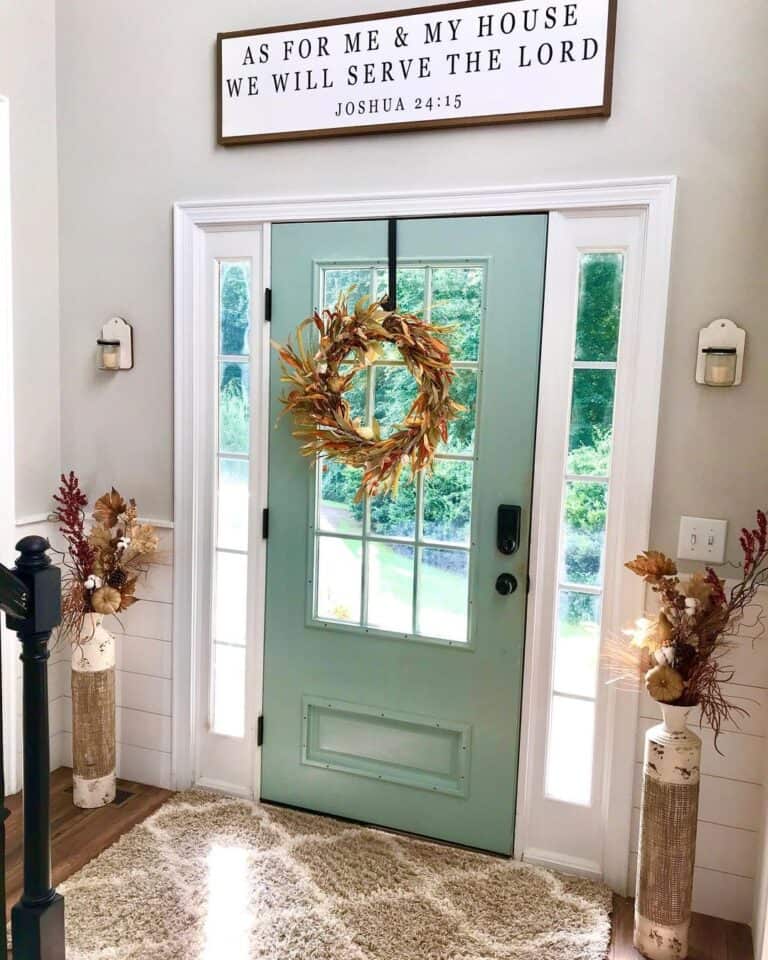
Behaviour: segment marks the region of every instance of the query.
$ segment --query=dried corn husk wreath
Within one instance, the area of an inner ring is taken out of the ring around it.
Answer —
[[[292,413],[296,427],[293,433],[301,442],[301,453],[308,457],[324,456],[363,470],[363,479],[356,498],[388,492],[395,495],[403,468],[410,463],[413,476],[431,466],[438,444],[447,441],[447,425],[463,408],[449,397],[455,375],[448,347],[438,335],[446,333],[448,328],[433,326],[412,314],[385,311],[381,303],[362,298],[350,313],[349,292],[341,296],[335,307],[306,318],[296,330],[296,345],[272,343],[282,360],[283,374],[281,381],[291,385],[281,398],[286,412]],[[384,342],[395,345],[420,389],[404,422],[389,437],[383,437],[375,417],[370,427],[353,418],[345,393],[351,388],[355,375],[379,359]],[[307,347],[304,334],[309,326],[319,335],[319,345]]]

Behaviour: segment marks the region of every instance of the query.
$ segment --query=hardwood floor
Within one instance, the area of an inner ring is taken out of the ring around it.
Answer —
[[[691,929],[689,947],[689,960],[753,960],[753,951],[751,931],[748,926],[695,913]],[[642,960],[642,955],[635,950],[632,943],[634,906],[632,900],[614,896],[613,935],[608,960]]]
[[[118,781],[118,803],[88,811],[75,808],[72,802],[71,769],[61,768],[52,774],[51,799],[53,882],[55,886],[83,866],[118,839],[122,835],[155,811],[172,794],[168,791],[128,781]],[[22,826],[21,793],[7,798],[6,803],[11,813],[6,823],[6,877],[7,911],[19,899],[22,889]]]
[[[113,843],[122,835],[155,811],[172,794],[168,791],[128,781],[118,781],[118,803],[90,811],[79,810],[72,805],[71,770],[62,767],[52,775],[51,801],[53,881],[55,886],[75,872]],[[692,927],[690,960],[753,960],[751,932],[747,926],[696,914]],[[22,884],[22,828],[21,797],[20,793],[6,800],[11,813],[7,823],[6,855],[7,901],[8,908],[20,898]],[[624,898],[614,897],[613,934],[608,960],[641,960],[632,945],[633,901]]]

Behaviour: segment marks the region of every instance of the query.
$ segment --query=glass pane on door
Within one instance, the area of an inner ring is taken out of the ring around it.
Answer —
[[[366,625],[388,631],[408,634],[412,631],[414,579],[414,548],[405,544],[370,542],[368,546],[368,562],[369,586]]]
[[[422,313],[428,323],[452,325],[450,334],[456,367],[453,395],[462,408],[436,458],[433,471],[414,480],[406,469],[396,496],[358,497],[361,473],[338,464],[323,463],[317,468],[313,614],[317,620],[339,622],[383,632],[466,644],[470,637],[469,593],[475,441],[479,387],[479,335],[485,295],[485,267],[443,264],[409,264],[398,269],[398,309]],[[418,392],[417,384],[396,350],[385,351],[376,363],[359,372],[347,398],[362,423],[371,424],[375,417],[385,437],[404,426]],[[377,298],[385,296],[387,272],[373,264],[369,267],[337,265],[323,270],[321,300],[327,307],[354,282],[357,291],[373,289]],[[343,540],[329,542],[326,533],[343,534]]]
[[[435,549],[429,548],[420,551],[419,579],[421,587],[418,598],[418,629],[421,634],[446,640],[460,642],[466,638],[468,631],[469,555],[466,551]]]
[[[351,624],[359,624],[361,616],[361,578],[362,546],[360,542],[352,539],[322,536],[317,538],[316,571],[316,610],[318,619],[330,620]]]

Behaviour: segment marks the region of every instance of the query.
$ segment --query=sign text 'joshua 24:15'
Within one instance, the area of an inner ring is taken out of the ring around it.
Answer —
[[[610,115],[616,0],[575,0],[552,3],[518,0],[468,0],[464,2],[343,19],[218,34],[219,142],[223,144],[274,141],[424,127],[459,126],[539,119]]]

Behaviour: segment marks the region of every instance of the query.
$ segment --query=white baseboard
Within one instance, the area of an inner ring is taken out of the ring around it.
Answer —
[[[601,865],[593,861],[563,855],[558,853],[537,848],[526,848],[523,852],[522,858],[524,862],[565,873],[598,881],[602,881],[603,875]]]
[[[242,786],[209,778],[200,778],[194,783],[193,788],[197,787],[214,791],[250,800],[254,799],[252,792],[245,790]]]

